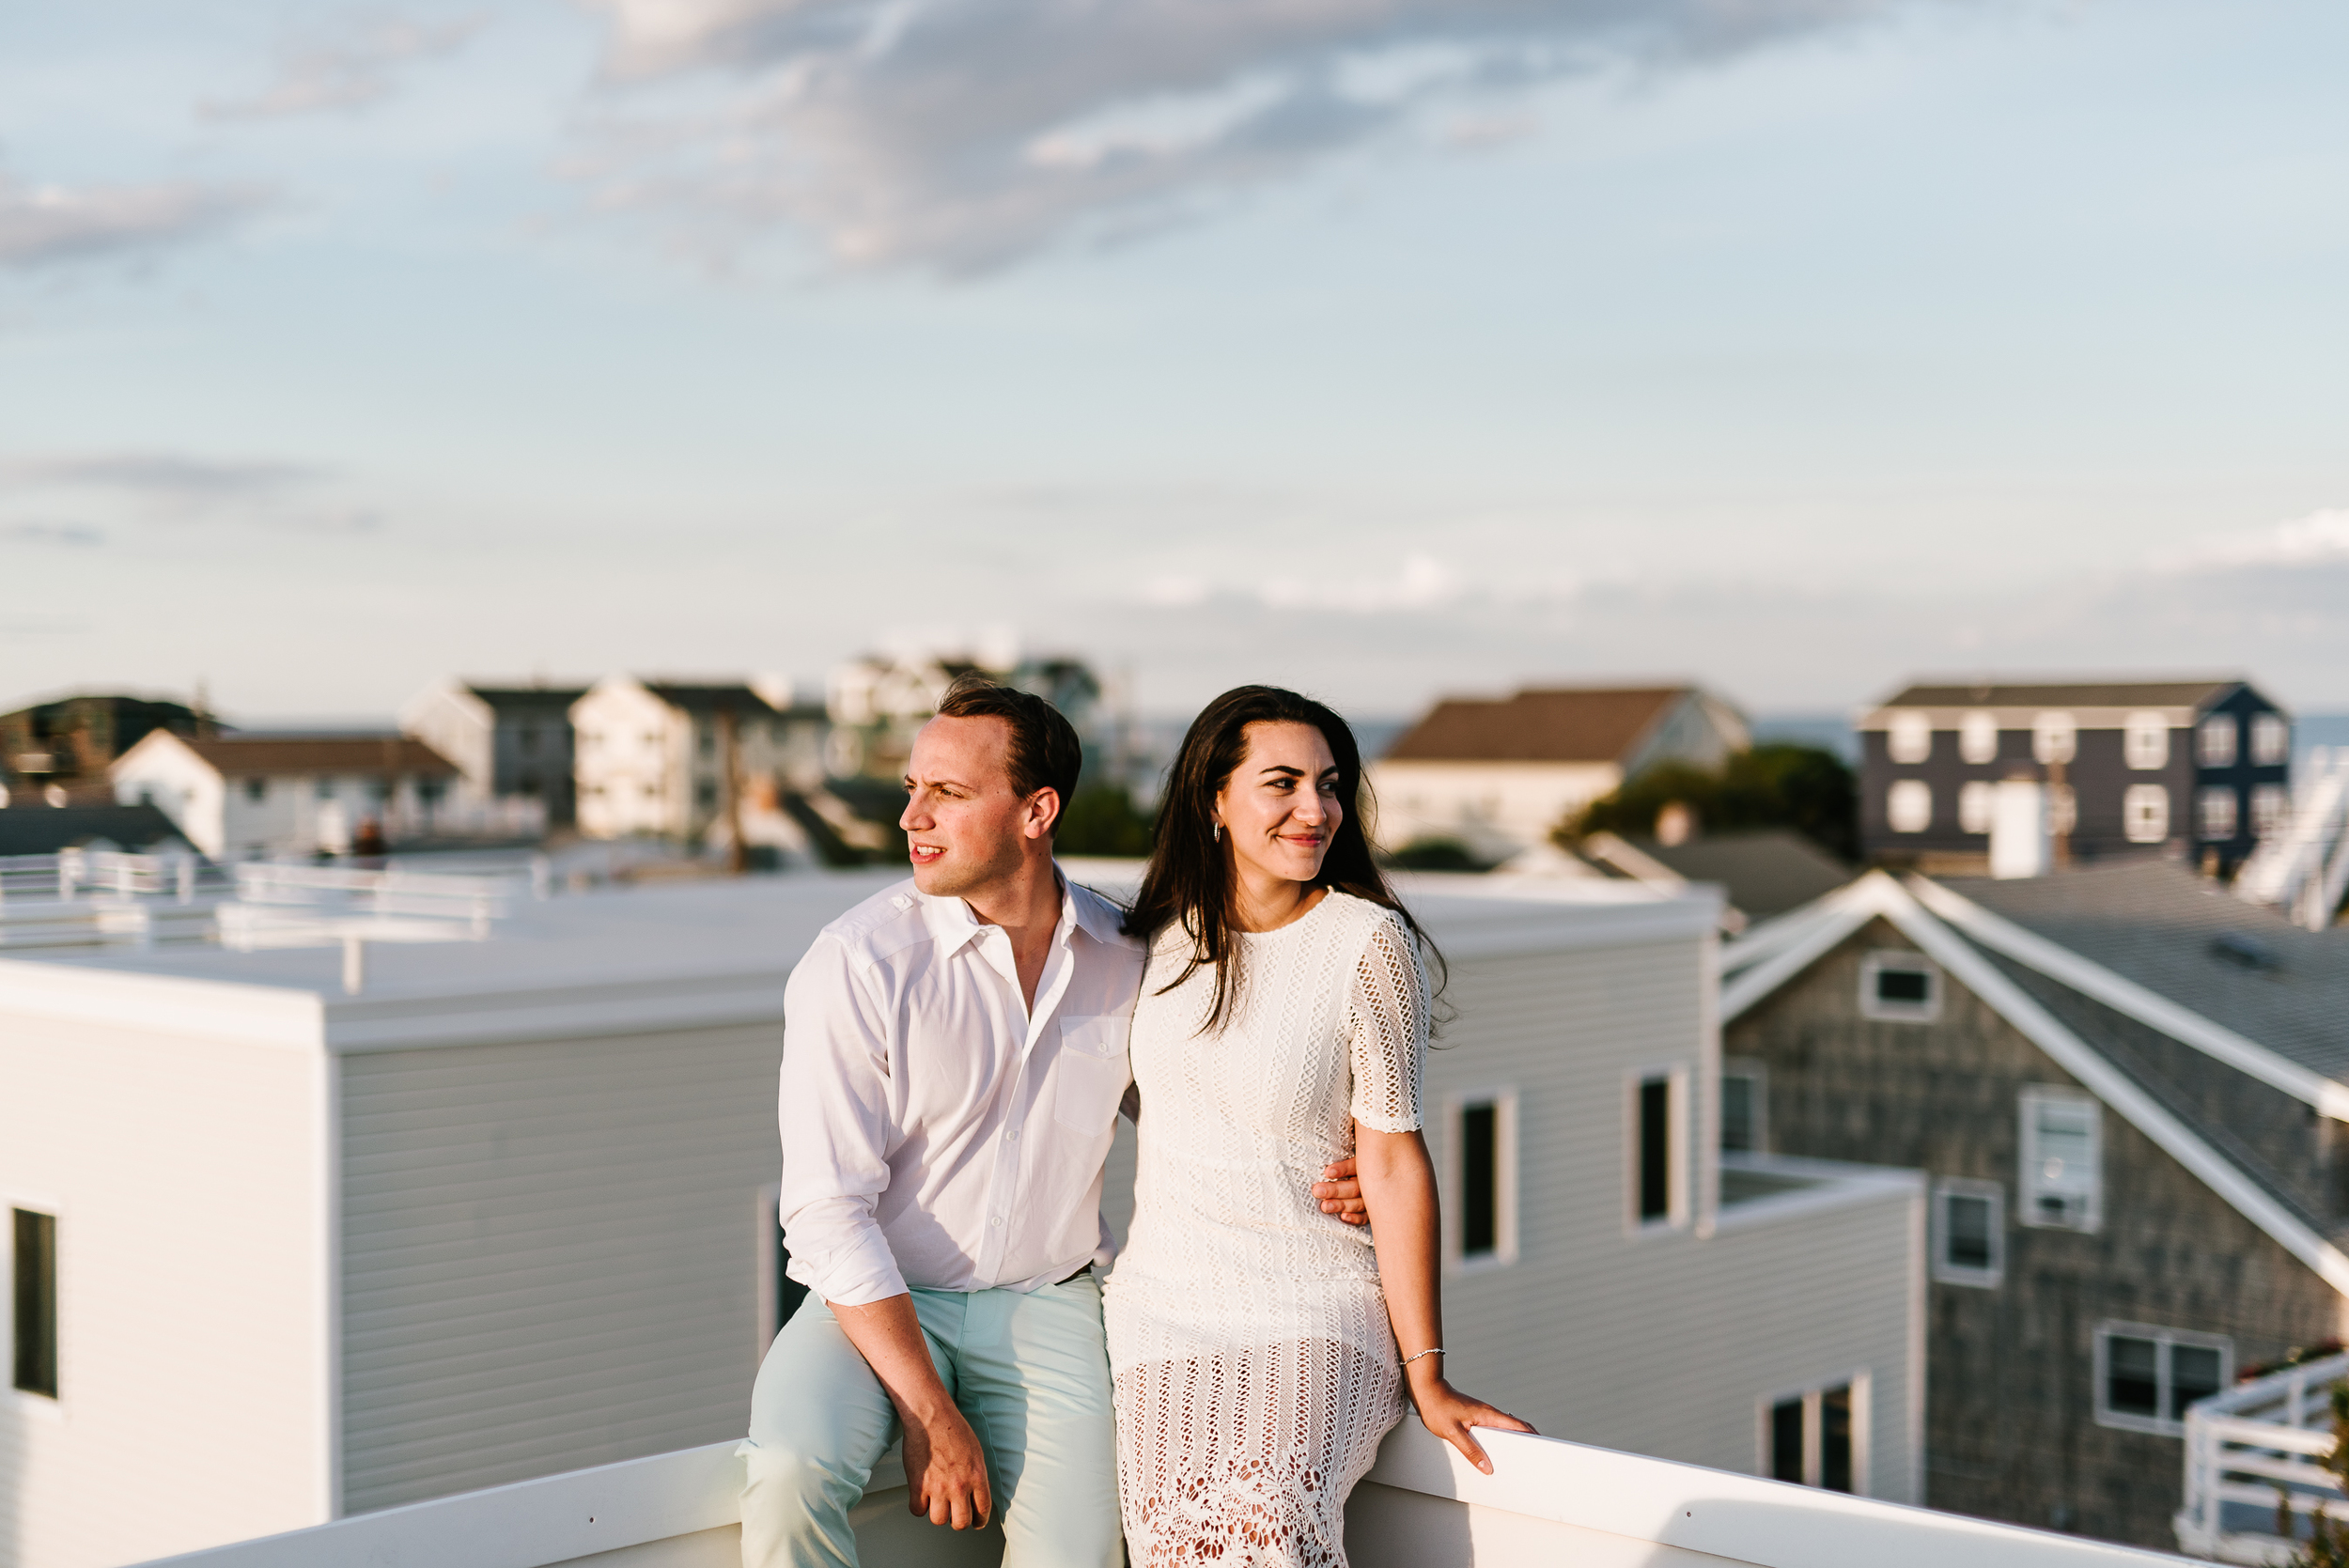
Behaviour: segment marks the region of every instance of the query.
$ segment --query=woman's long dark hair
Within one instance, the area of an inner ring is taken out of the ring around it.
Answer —
[[[1319,730],[1337,766],[1341,819],[1313,886],[1343,892],[1395,911],[1418,942],[1435,951],[1419,925],[1392,891],[1377,862],[1362,819],[1367,793],[1358,744],[1347,723],[1328,706],[1284,689],[1251,684],[1216,697],[1193,721],[1181,744],[1159,809],[1154,846],[1136,903],[1123,922],[1126,933],[1150,940],[1176,922],[1191,939],[1187,965],[1159,993],[1180,986],[1203,965],[1216,970],[1215,994],[1201,1032],[1220,1032],[1236,1004],[1243,984],[1244,944],[1237,940],[1237,882],[1231,844],[1218,841],[1213,816],[1214,800],[1245,758],[1250,723],[1296,722]]]

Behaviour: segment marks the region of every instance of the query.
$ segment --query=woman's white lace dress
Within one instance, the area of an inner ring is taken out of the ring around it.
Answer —
[[[1355,1123],[1388,1132],[1418,1128],[1427,1008],[1425,980],[1411,936],[1392,912],[1333,891],[1304,916],[1276,932],[1248,936],[1243,992],[1221,1033],[1200,1033],[1215,979],[1205,968],[1166,996],[1155,992],[1180,970],[1189,940],[1176,929],[1156,943],[1130,1031],[1131,1063],[1142,1096],[1135,1220],[1107,1286],[1105,1312],[1115,1394],[1121,1504],[1132,1568],[1212,1562],[1227,1568],[1343,1565],[1343,1505],[1403,1409],[1397,1357],[1368,1234],[1321,1211],[1309,1189],[1328,1162],[1353,1154]]]

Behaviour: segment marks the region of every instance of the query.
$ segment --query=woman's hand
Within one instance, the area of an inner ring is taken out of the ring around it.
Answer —
[[[1531,1433],[1535,1430],[1530,1423],[1455,1390],[1440,1376],[1432,1374],[1409,1377],[1411,1400],[1427,1430],[1455,1446],[1480,1472],[1493,1474],[1492,1464],[1470,1429],[1474,1427]]]

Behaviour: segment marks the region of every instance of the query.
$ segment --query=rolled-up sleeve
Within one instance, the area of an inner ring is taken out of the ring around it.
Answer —
[[[788,1274],[829,1302],[860,1306],[906,1293],[908,1288],[876,1217],[879,1196],[890,1183],[890,1059],[882,1011],[839,939],[820,936],[788,979],[786,995],[786,1028],[779,1095],[779,1119],[784,1159],[779,1211],[791,1258]]]

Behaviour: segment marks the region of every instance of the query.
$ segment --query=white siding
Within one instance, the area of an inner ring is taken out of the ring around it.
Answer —
[[[782,1043],[780,1022],[622,1037],[351,1053],[343,1062],[345,1507],[355,1512],[721,1440],[743,1431],[754,1362],[757,1261],[754,1219],[759,1194],[780,1170],[773,1094]]]
[[[60,1250],[60,1401],[0,1390],[0,1563],[15,1568],[100,1568],[320,1523],[327,1517],[320,1200],[323,1056],[293,1047],[214,1040],[0,1012],[0,1082],[8,1111],[0,1145],[0,1201],[57,1214]]]

